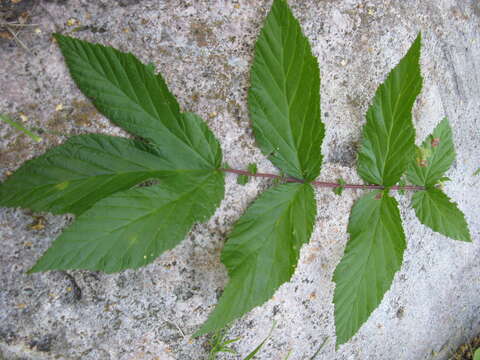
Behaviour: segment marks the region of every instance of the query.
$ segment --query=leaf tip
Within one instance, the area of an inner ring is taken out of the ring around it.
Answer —
[[[34,264],[31,268],[26,271],[26,274],[29,275],[42,271],[42,270],[38,268],[38,265],[37,267],[38,262]]]
[[[413,51],[420,53],[421,46],[422,42],[422,35],[421,31],[419,31],[416,37],[411,46],[410,50]]]
[[[469,230],[468,225],[467,226],[466,231],[464,235],[460,238],[456,240],[459,240],[468,243],[472,243],[472,241],[471,234]]]
[[[54,33],[52,33],[52,37],[59,43],[63,41],[69,37],[67,36],[66,36],[60,33],[56,32]]]
[[[423,79],[420,70],[420,59],[421,51],[422,39],[421,32],[419,32],[417,36],[410,47],[410,48],[407,53],[407,57],[409,54],[413,58],[415,62],[418,67],[419,76],[421,81]]]
[[[191,337],[195,339],[205,335],[209,333],[209,331],[205,329],[205,324],[203,324]]]
[[[342,336],[342,334],[336,334],[335,346],[335,350],[338,351],[339,347],[344,344],[348,342],[353,336],[353,335],[349,337]]]
[[[421,31],[419,31],[415,40],[416,41],[420,42],[420,44],[422,39],[422,35]]]

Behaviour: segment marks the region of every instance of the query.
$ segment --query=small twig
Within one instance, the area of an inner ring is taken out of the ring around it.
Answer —
[[[17,33],[13,32],[11,28],[8,26],[7,25],[7,30],[11,33],[14,38],[27,52],[31,53],[31,50],[21,41],[17,35]]]
[[[9,26],[16,27],[28,27],[39,26],[39,24],[26,24],[18,23],[0,22],[0,27],[5,27]]]
[[[14,121],[5,115],[0,114],[0,120],[1,120],[15,128],[19,130],[37,142],[41,142],[42,138],[27,129],[20,124]]]
[[[165,322],[175,326],[182,336],[184,338],[186,337],[185,333],[183,331],[177,323],[173,321],[167,320],[164,319]]]
[[[306,181],[290,177],[283,177],[279,175],[264,173],[256,173],[254,174],[244,170],[242,170],[221,168],[218,170],[225,172],[233,173],[239,175],[243,175],[253,177],[260,177],[265,178],[280,179],[286,182],[299,183],[303,183]],[[311,184],[318,187],[335,188],[341,187],[351,189],[375,189],[382,190],[388,187],[381,185],[372,185],[350,184],[341,184],[337,183],[316,181],[312,181]],[[392,186],[388,188],[391,190],[412,190],[414,191],[425,190],[425,187],[421,186],[411,185],[407,185],[403,186]]]

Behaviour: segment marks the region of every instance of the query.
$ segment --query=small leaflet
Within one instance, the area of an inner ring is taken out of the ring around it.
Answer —
[[[337,181],[339,185],[340,186],[336,186],[338,187],[333,188],[333,192],[337,195],[340,196],[343,192],[345,188],[344,186],[346,183],[344,179],[342,178],[338,178]]]
[[[237,178],[237,184],[244,185],[246,185],[249,180],[249,177],[251,176],[245,175],[238,175]],[[256,163],[249,163],[248,167],[247,165],[247,170],[250,174],[255,175],[257,172],[257,167]]]

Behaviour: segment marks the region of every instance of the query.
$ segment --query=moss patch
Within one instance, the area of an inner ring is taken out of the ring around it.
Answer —
[[[475,352],[475,350],[480,349],[480,334],[477,335],[477,336],[473,338],[470,342],[460,345],[459,347],[451,358],[450,360],[473,360],[473,355]]]

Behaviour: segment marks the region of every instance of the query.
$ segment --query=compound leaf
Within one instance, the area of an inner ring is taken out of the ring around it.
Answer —
[[[160,74],[154,74],[151,66],[142,64],[136,57],[129,53],[123,53],[111,47],[107,47],[56,34],[55,37],[59,44],[72,77],[82,92],[89,97],[98,109],[113,122],[128,131],[160,146],[163,157],[176,164],[179,168],[202,169],[218,168],[221,164],[221,152],[218,143],[204,122],[195,114],[182,114],[175,98],[170,92]]]
[[[224,178],[223,173],[215,171],[185,176],[176,175],[168,178],[156,185],[131,189],[117,193],[96,203],[93,207],[78,217],[76,221],[60,235],[29,272],[34,272],[58,269],[85,269],[110,273],[128,269],[135,269],[150,263],[163,252],[174,247],[183,240],[194,223],[207,220],[214,212],[223,197],[224,191]]]
[[[302,34],[301,27],[284,0],[275,0],[256,44],[254,61],[251,71],[251,86],[248,99],[251,117],[256,138],[262,151],[273,163],[288,175],[301,179],[312,180],[318,176],[322,162],[321,145],[324,135],[324,126],[320,118],[320,77],[317,59],[313,55],[307,38]]]
[[[435,231],[453,239],[462,241],[471,242],[470,232],[469,234],[468,226],[463,213],[458,208],[456,204],[449,199],[447,195],[443,193],[440,189],[434,188],[430,188],[425,191],[416,191],[412,198],[412,205],[420,222]]]
[[[412,109],[414,102],[422,87],[422,80],[419,61],[420,55],[421,36],[419,34],[408,52],[390,73],[384,83],[377,89],[374,99],[367,112],[367,121],[363,130],[363,137],[358,162],[358,171],[363,180],[369,183],[390,186],[397,183],[413,157],[414,149],[415,132],[412,121]]]
[[[417,147],[415,161],[410,162],[407,172],[408,179],[414,184],[422,186],[428,186],[435,185],[438,181],[442,179],[444,173],[449,169],[455,158],[455,151],[452,138],[452,130],[446,117],[437,125],[432,134],[425,139],[421,147]]]
[[[334,296],[337,345],[347,342],[367,319],[372,312],[380,303],[386,291],[390,288],[394,275],[400,268],[405,247],[405,237],[398,208],[397,201],[386,193],[375,191],[362,196],[353,206],[349,220],[348,231],[350,235],[343,257],[335,270],[333,279],[336,284]]]
[[[62,145],[51,149],[41,156],[27,162],[16,172],[0,185],[0,205],[10,207],[23,207],[30,208],[36,211],[48,211],[56,214],[69,213],[80,214],[89,208],[97,201],[118,191],[127,189],[150,178],[161,176],[175,168],[172,164],[159,156],[154,149],[138,141],[98,134],[91,134],[72,137]]]
[[[316,206],[313,190],[310,185],[289,183],[275,186],[264,193],[253,203],[235,225],[222,253],[222,262],[226,265],[230,279],[218,304],[208,320],[195,335],[199,335],[222,328],[230,322],[271,298],[278,287],[289,280],[293,274],[296,267],[301,246],[309,240],[313,227],[316,211]]]

